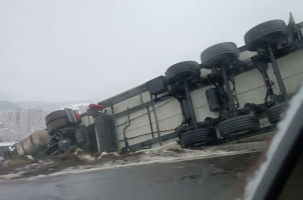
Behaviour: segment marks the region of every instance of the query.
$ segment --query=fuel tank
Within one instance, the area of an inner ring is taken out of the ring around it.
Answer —
[[[50,140],[48,132],[45,130],[38,130],[33,133],[15,145],[17,151],[20,156],[29,155],[31,155],[37,152],[40,148],[49,144]]]

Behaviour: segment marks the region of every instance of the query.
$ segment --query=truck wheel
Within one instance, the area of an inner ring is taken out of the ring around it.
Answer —
[[[195,78],[200,77],[200,72],[199,65],[197,62],[193,61],[185,61],[176,64],[168,68],[166,72],[165,71],[165,75],[169,83],[172,83],[179,79],[184,80],[190,80]]]
[[[286,103],[280,103],[278,104],[273,106],[269,108],[266,112],[266,114],[270,123],[272,124],[276,124],[280,121],[281,117],[281,115],[284,111],[286,106]]]
[[[57,119],[61,118],[65,118],[67,117],[66,112],[65,110],[57,110],[59,111],[55,111],[49,114],[45,117],[46,125],[47,125],[51,122]]]
[[[59,129],[60,128],[61,128],[70,124],[67,118],[61,118],[57,119],[51,122],[47,125],[47,130],[50,134],[55,131]]]
[[[206,69],[210,69],[213,66],[218,66],[231,63],[238,59],[239,55],[239,51],[235,43],[229,42],[223,42],[225,43],[220,43],[212,46],[208,48],[201,53],[201,60],[203,65]]]
[[[186,133],[181,133],[179,136],[180,143],[182,147],[186,147],[195,146],[200,144],[204,144],[215,140],[216,136],[216,134],[215,129],[209,128],[201,128],[199,129],[193,130],[185,132]]]
[[[255,51],[259,48],[265,48],[265,45],[270,44],[275,44],[280,41],[286,38],[288,34],[288,30],[286,25],[284,21],[282,20],[272,20],[260,24],[254,27],[247,32],[244,37],[245,42],[247,49],[251,51]]]
[[[218,129],[222,137],[224,137],[237,133],[245,131],[257,131],[260,127],[259,121],[257,117],[255,116],[245,115],[241,115],[243,116],[239,116],[228,119],[218,124]]]

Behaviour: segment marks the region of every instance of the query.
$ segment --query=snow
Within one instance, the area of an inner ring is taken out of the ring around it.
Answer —
[[[154,153],[163,151],[164,150],[178,150],[183,148],[176,142],[172,142],[174,143],[171,143],[157,147],[149,149],[141,150],[137,151],[140,152],[150,152]]]
[[[11,146],[15,144],[17,142],[2,142],[4,143],[0,143],[0,146]]]
[[[111,153],[103,152],[98,159],[86,154],[79,149],[75,154],[80,160],[85,161],[85,164],[78,165],[76,164],[60,168],[59,166],[64,163],[57,162],[56,160],[48,163],[45,159],[32,164],[27,164],[23,167],[17,169],[13,169],[9,174],[1,175],[0,180],[16,179],[24,179],[29,180],[60,175],[69,174],[85,173],[87,172],[108,169],[114,169],[134,166],[139,165],[146,165],[156,163],[167,163],[210,158],[215,157],[219,157],[263,151],[265,147],[265,141],[260,141],[258,142],[252,142],[241,144],[232,144],[228,143],[223,145],[209,147],[205,147],[202,149],[193,150],[189,149],[181,149],[180,146],[175,144],[165,145],[161,147],[153,149],[148,149],[130,153],[127,155],[120,155],[115,152]],[[57,171],[54,171],[50,174],[41,175],[44,171],[39,172],[40,169],[53,169],[54,163],[55,162],[58,167],[56,167]],[[28,172],[29,169],[36,170],[31,178],[24,178],[22,173]],[[32,169],[34,164],[36,166]]]
[[[22,178],[23,174],[24,174],[24,172],[20,172],[18,173],[10,174],[2,175],[1,178],[3,180],[10,180],[18,178]]]
[[[28,181],[46,177],[50,177],[63,175],[84,173],[102,170],[109,169],[115,169],[134,166],[142,165],[146,165],[156,163],[170,163],[191,160],[202,159],[227,156],[241,154],[249,153],[253,152],[248,150],[236,151],[232,151],[209,149],[211,150],[181,150],[180,152],[176,151],[163,150],[160,152],[143,151],[139,152],[135,152],[126,157],[126,159],[114,159],[104,163],[92,163],[96,159],[88,155],[80,155],[81,159],[85,159],[92,165],[84,165],[66,168],[60,171],[55,172],[47,175],[43,175],[43,174],[27,178],[23,178],[21,174],[25,173],[30,166],[28,165],[22,168],[20,168],[18,172],[2,175],[0,176],[0,180],[21,179],[29,180]],[[115,157],[120,156],[116,153],[109,153],[103,156],[109,156],[113,155]],[[44,162],[39,163],[33,163],[36,165],[44,165],[45,166]],[[57,164],[60,165],[60,163]]]
[[[98,158],[96,159],[101,159],[103,155],[104,156],[109,154],[106,152],[102,152]]]
[[[97,160],[96,159],[90,155],[78,155],[78,158],[83,161],[88,161],[89,162]]]
[[[275,154],[277,149],[282,142],[284,137],[287,133],[287,129],[288,129],[294,116],[301,105],[303,101],[303,84],[297,94],[293,97],[289,103],[290,107],[287,109],[285,117],[278,125],[278,130],[275,136],[272,141],[270,146],[266,154],[266,160],[262,163],[260,167],[255,173],[253,177],[250,177],[250,180],[247,185],[245,189],[244,198],[245,200],[249,200],[253,199],[255,193],[257,189],[257,188],[266,172],[267,169]]]
[[[156,156],[152,155],[149,156],[145,155],[136,160],[132,162],[126,163],[123,161],[117,161],[110,163],[105,163],[101,165],[92,167],[88,169],[87,166],[73,167],[67,168],[61,171],[48,175],[40,175],[33,177],[27,178],[28,181],[34,180],[45,177],[56,176],[67,175],[92,172],[101,170],[112,169],[116,169],[125,167],[129,167],[141,165],[146,165],[156,163],[168,163],[184,161],[188,160],[203,159],[207,158],[227,156],[248,153],[252,152],[235,152],[213,151],[209,151],[203,152],[203,154],[201,150],[187,150],[183,156],[176,156],[177,153],[170,151],[163,151],[161,155]]]
[[[27,159],[31,160],[35,160],[34,159],[31,155],[26,155]]]

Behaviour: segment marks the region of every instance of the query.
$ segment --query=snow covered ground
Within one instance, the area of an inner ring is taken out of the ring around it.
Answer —
[[[111,153],[107,154],[105,153],[98,157],[93,157],[85,155],[76,155],[72,154],[66,155],[61,155],[57,157],[53,157],[47,160],[34,161],[30,160],[26,161],[22,161],[22,163],[10,163],[10,161],[4,162],[0,168],[0,180],[20,179],[24,178],[31,179],[35,179],[48,176],[54,176],[66,174],[72,174],[83,173],[107,169],[136,166],[137,165],[145,165],[155,163],[159,163],[178,162],[187,160],[204,159],[214,157],[218,157],[255,152],[259,152],[263,151],[266,145],[266,141],[260,141],[258,142],[228,144],[210,147],[205,147],[202,149],[177,149],[171,150],[167,149],[149,150],[144,150],[124,155],[120,155],[116,153]]]

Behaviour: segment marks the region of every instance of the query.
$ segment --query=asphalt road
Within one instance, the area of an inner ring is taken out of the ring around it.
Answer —
[[[36,180],[13,180],[0,183],[0,199],[7,200],[69,200],[88,200],[92,199],[113,200],[131,200],[135,199],[154,200],[171,200],[176,199],[193,200],[198,199],[213,200],[223,200],[234,199],[239,192],[241,183],[246,176],[246,172],[250,169],[250,167],[258,158],[261,153],[249,153],[245,154],[196,160],[168,163],[161,163],[146,165],[127,167],[115,169],[103,170],[87,173],[57,176],[41,178]]]

